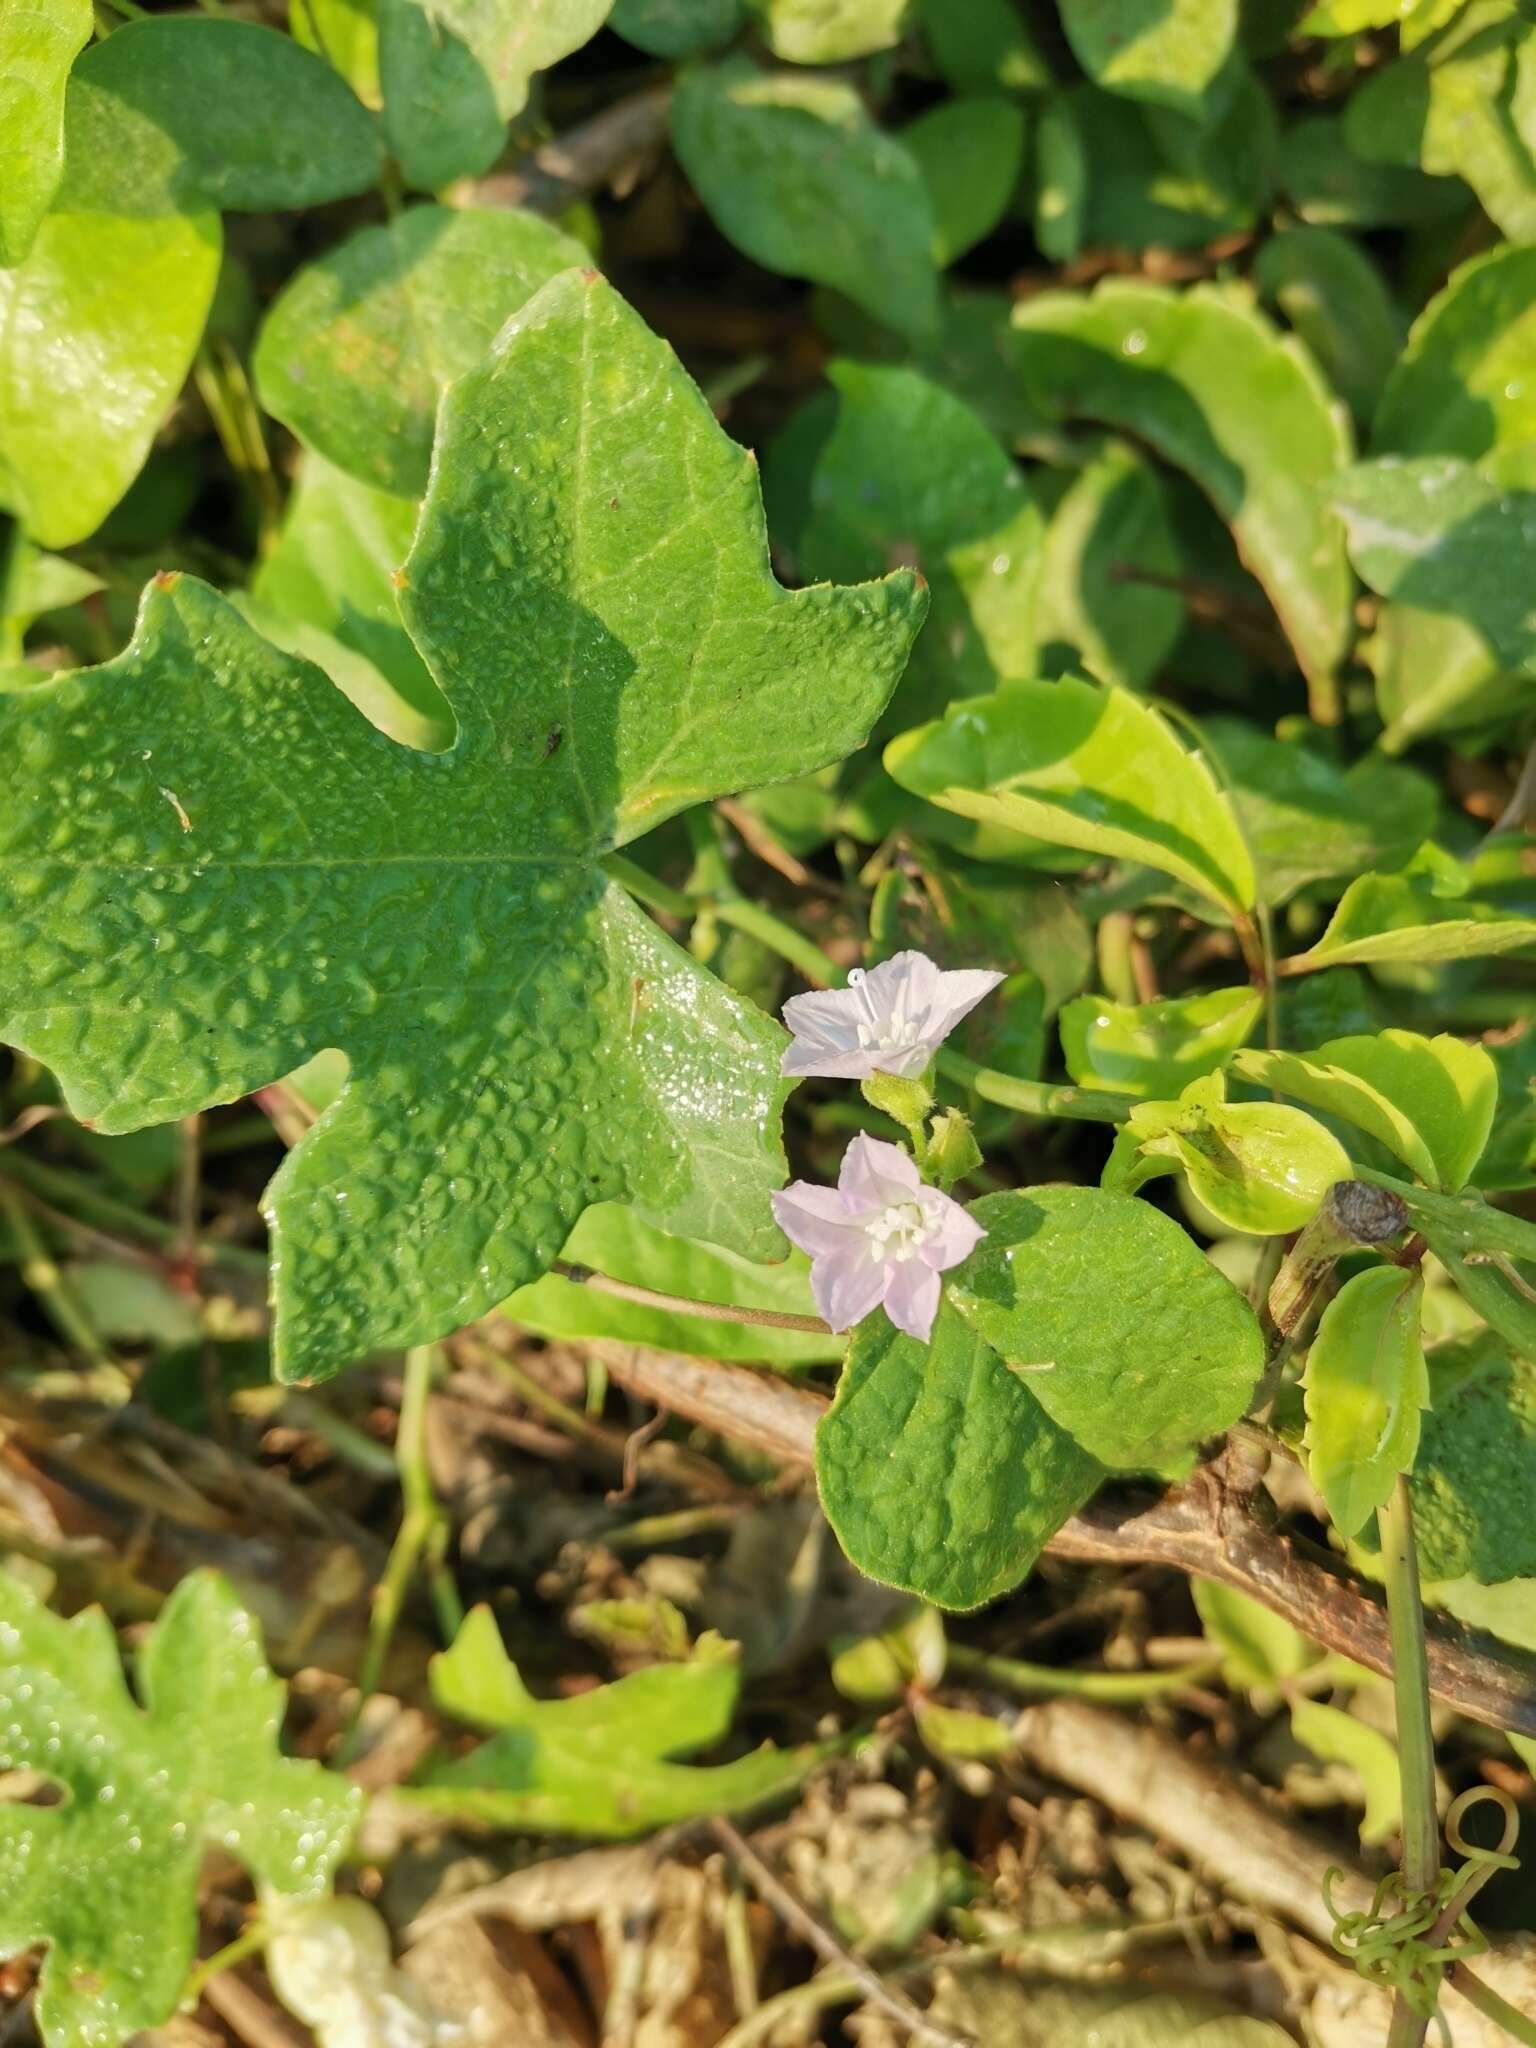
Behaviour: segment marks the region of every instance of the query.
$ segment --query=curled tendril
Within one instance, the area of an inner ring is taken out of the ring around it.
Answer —
[[[1511,1796],[1496,1788],[1482,1784],[1459,1795],[1447,1813],[1445,1829],[1448,1846],[1464,1860],[1456,1870],[1441,1869],[1433,1892],[1407,1893],[1400,1872],[1393,1871],[1379,1881],[1369,1910],[1341,1913],[1333,1902],[1333,1887],[1341,1872],[1335,1867],[1324,1874],[1323,1901],[1332,1921],[1332,1946],[1367,1980],[1399,1996],[1418,2019],[1434,2020],[1447,2043],[1450,2036],[1437,2006],[1444,1972],[1449,1963],[1485,1952],[1489,1944],[1470,1918],[1469,1908],[1478,1891],[1499,1871],[1519,1867],[1513,1852],[1519,1829],[1519,1812]],[[1491,1802],[1499,1807],[1504,1822],[1498,1846],[1490,1848],[1468,1841],[1461,1824],[1473,1805]]]

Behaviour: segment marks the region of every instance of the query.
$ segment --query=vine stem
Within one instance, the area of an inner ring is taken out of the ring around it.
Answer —
[[[1410,1494],[1406,1477],[1400,1473],[1378,1517],[1393,1657],[1393,1676],[1403,1816],[1402,1876],[1405,1893],[1412,1899],[1434,1894],[1438,1882],[1441,1857],[1425,1629]],[[1420,2048],[1429,2023],[1415,2015],[1399,1992],[1394,2001],[1387,2048]]]
[[[463,1608],[445,1562],[451,1527],[432,1486],[426,1446],[427,1413],[435,1367],[436,1346],[414,1347],[406,1353],[396,1440],[396,1462],[402,1494],[402,1519],[373,1598],[368,1638],[358,1676],[358,1697],[339,1755],[344,1764],[356,1758],[362,1713],[381,1683],[388,1653],[402,1615],[407,1594],[418,1569],[424,1569],[443,1639],[451,1642],[463,1621]]]
[[[669,886],[623,856],[610,855],[603,865],[610,878],[651,909],[679,918],[696,918],[706,909],[720,921],[750,934],[792,964],[814,987],[837,988],[846,984],[846,972],[820,948],[784,920],[745,899],[712,895],[695,896]],[[1133,1105],[1131,1098],[1065,1084],[1029,1081],[978,1065],[947,1047],[938,1054],[938,1069],[952,1080],[970,1088],[984,1100],[1031,1115],[1113,1123],[1126,1120]]]
[[[949,1673],[982,1680],[1028,1697],[1053,1696],[1081,1698],[1108,1705],[1133,1703],[1182,1689],[1213,1673],[1221,1659],[1213,1657],[1170,1668],[1131,1670],[1086,1670],[1046,1666],[982,1651],[963,1645],[949,1644],[945,1661]]]
[[[1514,2041],[1536,2048],[1536,2021],[1523,2014],[1463,1963],[1457,1962],[1450,1966],[1447,1981],[1466,2001],[1509,2035]]]

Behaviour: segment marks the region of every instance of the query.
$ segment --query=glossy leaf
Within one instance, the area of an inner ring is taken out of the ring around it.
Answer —
[[[971,407],[915,369],[839,360],[827,368],[834,395],[811,400],[770,447],[763,484],[772,527],[806,581],[876,575],[894,560],[908,560],[925,575],[931,590],[930,616],[891,716],[919,717],[940,709],[958,690],[988,688],[1000,677],[1033,667],[1043,522],[1019,467]]]
[[[1536,484],[1536,380],[1530,369],[1536,343],[1536,248],[1502,245],[1463,264],[1421,314],[1380,395],[1372,439],[1372,453],[1410,456],[1449,455],[1472,461],[1503,486]]]
[[[1101,1466],[1052,1421],[1024,1384],[946,1301],[927,1346],[897,1332],[881,1315],[872,1316],[855,1335],[832,1408],[817,1428],[816,1467],[822,1505],[846,1553],[862,1573],[949,1609],[975,1609],[1025,1579],[1051,1534],[1092,1495],[1104,1475]]]
[[[1356,466],[1337,481],[1333,495],[1348,529],[1350,554],[1363,579],[1381,594],[1431,613],[1448,614],[1474,628],[1506,667],[1529,672],[1536,664],[1536,634],[1522,588],[1536,554],[1536,491],[1507,492],[1453,457],[1389,458]]]
[[[1016,309],[1020,371],[1032,403],[1055,416],[1094,418],[1132,434],[1192,476],[1229,524],[1244,560],[1266,590],[1308,675],[1330,676],[1344,653],[1350,630],[1351,586],[1340,527],[1324,500],[1350,453],[1347,425],[1308,357],[1233,290],[1199,285],[1181,294],[1160,286],[1112,280],[1086,295],[1048,291]]]
[[[1231,807],[1202,758],[1188,751],[1157,712],[1122,689],[1066,678],[1058,682],[1005,682],[994,695],[958,702],[943,718],[899,736],[885,751],[886,768],[902,787],[961,816],[1089,853],[1144,862],[1185,882],[1229,913],[1248,909],[1256,899],[1253,866]]]
[[[133,646],[116,662],[0,703],[18,758],[0,873],[7,910],[0,979],[9,1034],[53,1066],[78,1114],[120,1131],[249,1092],[328,1044],[350,1055],[351,1081],[268,1190],[280,1373],[329,1373],[373,1345],[425,1341],[479,1314],[546,1267],[590,1202],[627,1197],[661,1228],[767,1254],[778,1245],[765,1200],[783,1173],[776,1140],[780,1030],[702,971],[601,878],[598,854],[714,791],[802,773],[857,746],[889,693],[923,609],[908,575],[856,591],[782,592],[769,573],[755,473],[661,342],[598,280],[572,273],[552,284],[445,402],[434,480],[405,574],[405,620],[460,722],[453,751],[429,756],[394,746],[315,671],[274,652],[194,578],[166,578],[147,594]]]
[[[1071,1078],[1085,1086],[1107,1088],[1142,1098],[1170,1099],[1192,1080],[1215,1071],[1248,1040],[1263,1012],[1263,996],[1246,986],[1136,1004],[1121,1004],[1099,995],[1085,995],[1065,1005],[1059,1023],[1065,1062]]]
[[[1232,52],[1238,25],[1237,0],[1060,0],[1061,21],[1072,50],[1085,71],[1102,87],[1125,96],[1198,114]]]
[[[932,255],[934,222],[925,179],[912,153],[872,123],[855,89],[839,80],[800,73],[763,73],[745,58],[684,72],[672,105],[672,138],[679,160],[717,226],[740,250],[767,269],[835,287],[871,315],[914,342],[933,339],[939,326],[938,278]]]
[[[36,2018],[50,2048],[98,2048],[170,2019],[197,1954],[199,1875],[207,1848],[230,1852],[268,1888],[308,1899],[326,1892],[361,1812],[361,1794],[342,1777],[278,1753],[286,1690],[266,1666],[256,1625],[222,1577],[197,1571],[179,1580],[137,1654],[138,1705],[125,1684],[113,1630],[98,1607],[66,1622],[54,1615],[17,1579],[0,1572],[0,1771],[37,1772],[66,1795],[59,1804],[0,1803],[0,1955],[10,1959],[46,1942]]]
[[[1302,224],[1281,231],[1265,243],[1254,262],[1253,279],[1266,299],[1272,302],[1311,351],[1331,383],[1350,406],[1357,419],[1369,421],[1402,349],[1405,325],[1377,268],[1356,243],[1326,227]]]
[[[503,1647],[490,1609],[480,1606],[467,1617],[452,1647],[432,1660],[432,1692],[442,1710],[497,1733],[462,1758],[429,1766],[423,1782],[396,1795],[444,1816],[505,1830],[624,1838],[680,1821],[748,1810],[790,1792],[829,1753],[823,1746],[787,1751],[767,1746],[714,1768],[683,1765],[670,1760],[716,1743],[727,1733],[740,1685],[735,1647],[706,1636],[688,1664],[659,1664],[574,1697],[545,1701],[533,1698]]]
[[[817,1313],[808,1284],[808,1261],[798,1252],[768,1268],[713,1246],[665,1235],[622,1206],[603,1204],[586,1211],[562,1251],[565,1259],[617,1279],[694,1302],[715,1302],[811,1317]],[[627,1301],[551,1273],[512,1294],[502,1307],[509,1319],[546,1337],[572,1339],[600,1337],[725,1359],[766,1360],[785,1368],[841,1358],[846,1342],[838,1337],[712,1319]]]
[[[375,121],[328,63],[271,28],[225,17],[191,14],[130,21],[93,46],[76,62],[67,99],[68,156],[61,205],[135,214],[308,207],[365,190],[376,184],[384,161]]]
[[[581,246],[535,216],[508,210],[419,206],[385,224],[362,229],[297,274],[269,310],[252,361],[261,403],[312,448],[361,482],[414,499],[426,489],[438,400],[446,386],[477,363],[504,324],[549,278],[586,260]]]
[[[1453,1193],[1469,1180],[1488,1139],[1498,1098],[1498,1076],[1491,1057],[1481,1046],[1444,1034],[1431,1038],[1403,1030],[1386,1030],[1377,1034],[1336,1039],[1305,1055],[1257,1050],[1237,1054],[1233,1069],[1256,1082],[1358,1126],[1383,1144],[1425,1182]]]
[[[379,66],[384,98],[384,128],[408,182],[425,190],[486,170],[501,151],[507,121],[526,106],[532,76],[588,42],[602,24],[613,0],[379,0]]]
[[[1354,1538],[1389,1497],[1398,1474],[1412,1470],[1420,1433],[1420,1411],[1429,1405],[1429,1383],[1420,1330],[1424,1278],[1417,1270],[1379,1265],[1350,1277],[1324,1311],[1307,1357],[1304,1379],[1307,1469],[1341,1535]]]
[[[1021,108],[1007,98],[978,96],[951,98],[904,127],[900,140],[920,166],[928,189],[935,225],[934,260],[946,268],[991,233],[1007,212],[1023,172],[1027,120]]]
[[[399,611],[394,578],[410,551],[418,508],[411,501],[368,487],[311,453],[305,460],[277,542],[259,564],[251,588],[253,623],[271,641],[320,665],[374,724],[404,745],[435,751],[453,744],[453,715],[410,640]]]
[[[1470,877],[1436,849],[1428,863],[1420,856],[1397,874],[1366,874],[1349,885],[1323,934],[1307,952],[1286,963],[1289,972],[1354,963],[1440,962],[1492,956],[1536,947],[1536,921],[1470,896]]]
[[[40,223],[52,201],[63,172],[65,89],[72,63],[93,32],[93,12],[88,0],[0,0],[0,266],[14,265],[27,256]]]
[[[951,1286],[950,1299],[967,1322],[1020,1375],[1033,1398],[1082,1448],[1113,1470],[1187,1468],[1195,1447],[1241,1418],[1263,1367],[1263,1347],[1256,1319],[1245,1300],[1171,1218],[1129,1196],[1092,1188],[1044,1187],[984,1197],[970,1212],[989,1234]]]
[[[46,547],[70,546],[91,534],[121,498],[140,470],[162,418],[182,385],[198,345],[219,270],[221,241],[217,215],[134,218],[103,212],[55,211],[45,220],[24,263],[0,273],[0,504],[15,512],[31,536]]]
[[[1351,1175],[1350,1161],[1332,1134],[1312,1116],[1284,1105],[1227,1102],[1220,1073],[1190,1083],[1176,1102],[1139,1103],[1118,1135],[1103,1175],[1103,1187],[1132,1193],[1152,1178],[1183,1171],[1193,1194],[1217,1220],[1236,1231],[1257,1235],[1284,1234],[1301,1228],[1316,1212],[1330,1185]]]
[[[1183,569],[1168,493],[1156,468],[1124,443],[1109,441],[1069,482],[1052,513],[1045,539],[1036,624],[1042,662],[1054,669],[1080,669],[1099,681],[1137,690],[1147,686],[1171,653],[1186,620],[1184,602],[1172,587]]]

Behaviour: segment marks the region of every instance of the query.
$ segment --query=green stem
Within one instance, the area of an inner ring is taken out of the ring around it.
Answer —
[[[938,1069],[952,1080],[966,1085],[984,1100],[1031,1115],[1116,1123],[1126,1121],[1134,1104],[1133,1099],[1106,1091],[1087,1090],[1072,1084],[1022,1080],[976,1064],[959,1053],[945,1047],[938,1055]]]
[[[638,900],[668,916],[694,917],[705,900],[719,919],[749,933],[790,962],[814,985],[830,989],[844,985],[846,973],[821,949],[785,921],[757,905],[735,897],[699,899],[670,887],[623,857],[613,855],[603,863],[608,874]],[[939,1070],[968,1087],[985,1100],[1032,1115],[1102,1122],[1124,1122],[1133,1106],[1131,1098],[1064,1084],[1027,1081],[980,1066],[947,1048],[938,1055]]]
[[[262,1950],[271,1938],[271,1929],[259,1917],[243,1933],[197,1964],[189,1974],[177,2009],[186,2014],[193,2011],[201,1999],[204,1989],[211,1979]]]
[[[115,1360],[69,1287],[64,1276],[45,1245],[23,1201],[12,1190],[0,1187],[0,1209],[20,1252],[20,1276],[66,1344],[98,1367],[115,1367]]]
[[[1475,1975],[1466,1965],[1458,1962],[1451,1965],[1448,1980],[1452,1987],[1472,2006],[1495,2024],[1503,2028],[1513,2040],[1536,2048],[1536,2020],[1521,2013],[1492,1988]]]
[[[1042,1695],[1075,1697],[1106,1704],[1126,1704],[1146,1700],[1190,1685],[1217,1669],[1221,1659],[1214,1657],[1167,1669],[1123,1671],[1087,1671],[1041,1665],[951,1644],[947,1651],[946,1672],[981,1679],[1026,1696]]]
[[[388,1653],[401,1618],[409,1588],[419,1569],[424,1571],[444,1641],[452,1641],[463,1621],[463,1609],[444,1560],[451,1527],[432,1487],[426,1447],[426,1422],[435,1362],[435,1346],[412,1347],[406,1354],[396,1441],[396,1466],[399,1474],[403,1511],[400,1525],[373,1597],[368,1639],[359,1671],[357,1700],[339,1755],[343,1765],[356,1757],[362,1712],[381,1684]]]

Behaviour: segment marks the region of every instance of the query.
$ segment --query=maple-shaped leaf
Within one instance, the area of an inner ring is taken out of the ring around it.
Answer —
[[[238,1857],[264,1886],[309,1899],[326,1892],[361,1812],[361,1793],[316,1763],[285,1759],[277,1749],[286,1691],[266,1666],[257,1627],[221,1576],[200,1570],[179,1582],[137,1656],[139,1707],[125,1683],[112,1628],[99,1608],[62,1621],[16,1578],[0,1571],[0,1772],[34,1772],[64,1795],[58,1804],[0,1803],[0,1958],[47,1942],[36,2011],[48,2048],[108,2048],[171,2016],[197,1954],[198,1884],[205,1848],[215,1844]]]
[[[0,701],[0,740],[13,785],[0,827],[0,1033],[53,1067],[74,1113],[113,1133],[176,1117],[265,1085],[328,1045],[349,1055],[350,1082],[268,1188],[279,1376],[324,1376],[370,1348],[428,1341],[480,1314],[547,1267],[589,1203],[625,1199],[659,1227],[765,1257],[781,1247],[766,1197],[782,1181],[780,1027],[703,970],[605,880],[600,856],[680,809],[723,792],[803,775],[860,745],[898,678],[926,600],[910,572],[858,587],[784,591],[772,577],[754,458],[727,438],[670,351],[595,275],[572,271],[546,285],[443,401],[431,483],[403,580],[402,612],[459,722],[453,747],[424,754],[389,741],[316,669],[271,647],[196,578],[160,577],[146,594],[132,643],[115,661]]]

